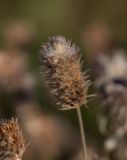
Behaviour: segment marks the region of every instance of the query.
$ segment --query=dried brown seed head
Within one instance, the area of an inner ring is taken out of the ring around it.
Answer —
[[[23,135],[18,123],[17,118],[16,120],[12,119],[10,120],[2,120],[0,123],[0,160],[5,160],[3,159],[10,160],[14,160],[21,159],[22,157],[22,155],[25,149],[25,145]]]
[[[79,48],[78,48],[73,44],[69,41],[67,41],[64,37],[60,36],[55,36],[57,37],[51,37],[48,42],[42,46],[41,53],[42,70],[42,74],[44,74],[46,78],[48,86],[49,86],[50,90],[55,97],[56,97],[57,103],[59,105],[64,109],[70,109],[74,108],[79,107],[83,104],[86,104],[87,100],[87,93],[89,85],[89,81],[87,79],[88,77],[81,70],[81,66],[79,52]]]

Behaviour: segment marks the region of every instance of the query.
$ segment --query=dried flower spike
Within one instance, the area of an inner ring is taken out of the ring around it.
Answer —
[[[18,160],[22,158],[22,155],[25,149],[25,145],[23,135],[18,123],[17,118],[15,121],[13,118],[10,120],[1,120],[0,123],[0,160]]]
[[[42,46],[40,57],[41,57],[42,71],[42,72],[46,78],[49,88],[52,93],[56,98],[57,102],[58,105],[61,106],[61,109],[70,109],[79,107],[83,104],[86,104],[87,100],[87,93],[89,85],[89,81],[87,79],[88,77],[81,70],[81,66],[79,52],[79,48],[78,48],[73,44],[69,41],[67,41],[64,37],[60,36],[55,36],[57,37],[51,37],[47,43]]]

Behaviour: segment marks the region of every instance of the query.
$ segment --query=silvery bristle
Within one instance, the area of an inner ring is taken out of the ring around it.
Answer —
[[[47,43],[43,45],[40,53],[40,57],[42,66],[42,73],[46,78],[47,83],[49,88],[51,92],[55,97],[58,105],[59,105],[64,109],[70,109],[78,107],[86,103],[87,91],[89,86],[89,82],[85,73],[85,77],[84,74],[81,70],[81,65],[80,61],[79,48],[74,45],[76,44],[72,44],[71,41],[67,41],[64,37],[60,36],[55,36],[57,37],[51,37]]]

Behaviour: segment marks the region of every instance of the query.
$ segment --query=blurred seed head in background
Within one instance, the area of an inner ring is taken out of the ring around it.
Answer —
[[[42,159],[49,160],[56,159],[58,158],[65,157],[68,159],[70,159],[76,155],[81,146],[80,145],[80,140],[76,130],[73,127],[67,120],[56,115],[50,115],[43,113],[39,106],[34,102],[28,102],[30,103],[26,103],[18,105],[17,106],[17,115],[19,115],[19,119],[24,129],[26,136],[29,140],[30,141],[30,145],[27,150],[27,151],[24,156],[26,159],[30,159],[32,160],[36,159],[33,157],[38,157],[39,160],[44,160]]]
[[[4,26],[3,33],[2,31],[3,37],[4,45],[6,48],[7,49],[17,48],[22,49],[27,49],[27,45],[28,46],[34,42],[35,36],[35,30],[33,24],[29,23],[28,21],[20,20],[11,20]]]
[[[121,48],[120,48],[118,44],[114,44],[112,36],[110,30],[107,29],[106,26],[101,27],[103,26],[97,27],[99,26],[95,26],[92,28],[88,28],[88,31],[85,36],[85,44],[89,54],[90,54],[89,59],[90,59],[92,74],[94,78],[94,84],[96,88],[100,102],[102,103],[100,104],[101,110],[101,117],[99,121],[99,128],[101,133],[106,136],[104,140],[104,147],[105,151],[109,154],[111,154],[114,159],[125,159],[127,158],[126,151],[126,145],[127,121],[126,114],[127,116],[127,99],[126,101],[127,93],[127,60],[126,53],[125,49]],[[101,130],[103,127],[103,131]]]
[[[93,22],[93,23],[88,25],[84,31],[82,35],[83,42],[86,48],[87,53],[91,54],[89,55],[91,59],[92,58],[98,56],[98,54],[100,54],[104,52],[105,50],[106,52],[108,48],[111,47],[113,38],[112,35],[111,31],[110,30],[107,25],[104,24],[99,22]]]

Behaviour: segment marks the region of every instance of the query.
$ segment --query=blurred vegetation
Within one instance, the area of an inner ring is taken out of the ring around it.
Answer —
[[[43,107],[44,110],[51,112],[56,112],[61,115],[66,116],[70,119],[72,118],[72,122],[75,123],[76,121],[74,111],[70,113],[71,112],[60,112],[55,109],[53,102],[49,101],[48,94],[46,90],[42,85],[40,81],[39,74],[39,66],[38,55],[39,49],[42,43],[46,41],[49,36],[54,35],[59,35],[57,34],[63,35],[68,38],[73,40],[75,42],[82,48],[82,52],[85,56],[85,63],[87,63],[87,59],[84,46],[82,40],[82,33],[86,26],[90,23],[95,21],[99,21],[109,25],[115,35],[123,45],[127,46],[127,23],[126,19],[127,11],[127,1],[125,0],[77,0],[37,0],[39,1],[31,0],[5,0],[0,2],[0,23],[1,35],[0,39],[1,43],[0,46],[3,47],[2,36],[2,31],[7,22],[14,19],[25,20],[30,22],[33,26],[35,28],[36,36],[34,45],[29,47],[29,56],[30,60],[29,62],[30,66],[30,70],[34,72],[38,78],[39,84],[38,82],[36,93],[36,97],[38,101]],[[96,106],[98,105],[93,100],[88,109],[82,108],[86,127],[90,133],[94,134],[98,134],[98,131],[96,125],[95,113],[99,111]]]

